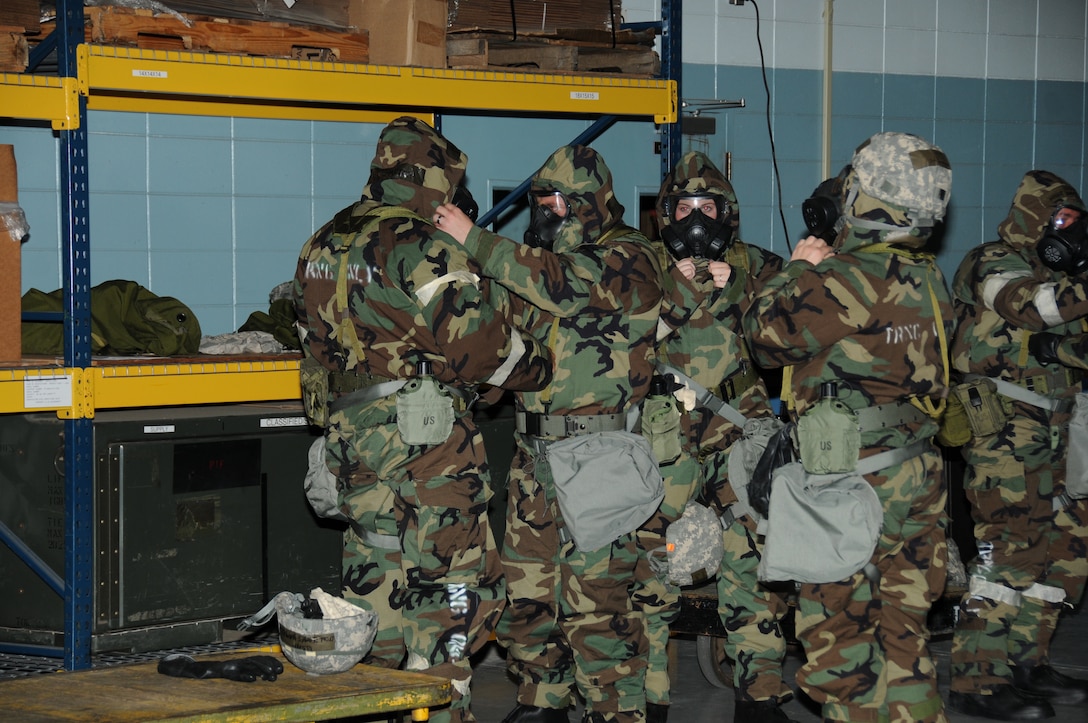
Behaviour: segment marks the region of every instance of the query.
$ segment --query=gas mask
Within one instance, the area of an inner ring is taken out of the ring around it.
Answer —
[[[1038,254],[1043,263],[1051,269],[1069,275],[1079,274],[1088,269],[1088,222],[1083,211],[1063,205],[1055,211],[1036,248]]]
[[[528,229],[525,231],[523,239],[528,246],[536,248],[551,249],[561,229],[570,217],[571,213],[570,205],[562,194],[556,193],[529,194],[529,202],[531,210],[531,215]],[[562,214],[543,201],[547,198],[555,198],[557,208],[565,209]]]
[[[833,242],[841,226],[843,183],[851,168],[849,164],[841,170],[838,176],[826,179],[817,186],[809,197],[802,203],[802,214],[804,222],[810,234],[820,238],[829,244]]]
[[[475,223],[478,217],[479,207],[467,187],[462,184],[457,186],[452,197],[451,203],[457,207]]]
[[[688,258],[703,258],[713,261],[720,260],[733,240],[733,229],[728,223],[729,218],[728,207],[720,198],[712,196],[682,197],[695,203],[688,216],[676,221],[676,209],[679,198],[673,196],[667,200],[667,210],[671,223],[661,229],[662,239],[669,253],[677,260]],[[717,209],[717,218],[710,218],[701,210],[699,200],[713,199]]]

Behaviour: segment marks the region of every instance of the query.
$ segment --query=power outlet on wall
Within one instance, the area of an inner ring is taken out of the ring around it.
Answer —
[[[737,6],[741,6],[744,4],[744,0],[729,0],[729,4],[732,5]]]

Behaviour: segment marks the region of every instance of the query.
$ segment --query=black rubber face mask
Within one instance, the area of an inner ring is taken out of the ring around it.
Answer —
[[[551,249],[561,229],[566,222],[570,215],[570,206],[564,197],[560,196],[567,209],[567,215],[561,216],[545,204],[541,203],[538,197],[530,193],[529,202],[532,210],[528,229],[525,231],[523,239],[526,244],[535,248]]]
[[[829,178],[820,183],[802,205],[802,214],[805,225],[811,235],[818,237],[831,244],[837,235],[842,212],[841,202],[844,181],[851,168],[847,166],[835,177]]]
[[[703,258],[713,261],[720,260],[731,243],[733,234],[732,228],[727,225],[728,216],[723,215],[713,220],[698,209],[693,209],[690,214],[680,221],[673,221],[661,230],[661,236],[671,256],[678,260],[686,258]]]
[[[1036,248],[1041,261],[1050,269],[1069,275],[1076,275],[1088,270],[1088,219],[1077,209],[1062,207],[1055,212]]]

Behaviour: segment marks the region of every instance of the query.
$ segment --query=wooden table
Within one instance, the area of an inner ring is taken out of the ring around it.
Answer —
[[[240,682],[223,679],[196,680],[166,676],[157,672],[157,662],[44,674],[0,682],[0,719],[33,723],[41,721],[147,722],[205,722],[314,721],[377,713],[411,710],[413,721],[427,721],[430,709],[451,701],[450,680],[418,673],[392,670],[359,664],[347,672],[324,676],[308,675],[273,651],[243,651],[234,653],[195,656],[197,660],[220,660],[257,654],[277,656],[284,663],[284,673],[275,681]]]

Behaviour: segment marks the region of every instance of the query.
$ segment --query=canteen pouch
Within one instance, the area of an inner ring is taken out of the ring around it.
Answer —
[[[653,514],[664,497],[663,481],[649,441],[640,435],[624,431],[613,431],[574,436],[551,443],[547,448],[546,455],[560,512],[567,530],[579,551],[590,552],[610,544],[616,539],[637,529]]]
[[[328,371],[313,357],[305,354],[300,364],[300,381],[302,392],[302,399],[306,416],[312,424],[323,428],[328,425],[329,388]]]
[[[792,581],[804,583],[826,583],[846,580],[869,563],[879,538],[883,519],[882,507],[874,489],[862,476],[854,474],[816,475],[808,474],[800,463],[790,463],[775,471],[768,519],[761,523],[760,532],[764,534],[764,547],[757,574],[761,581]]]
[[[1011,406],[1004,402],[997,392],[995,383],[989,378],[981,377],[952,387],[952,394],[963,407],[972,435],[978,437],[993,435],[1005,427],[1011,415]]]
[[[672,395],[650,395],[643,402],[641,418],[641,434],[648,440],[659,465],[668,465],[674,463],[680,456],[682,449],[681,418],[676,401]]]
[[[1067,445],[1066,478],[1066,491],[1069,496],[1076,499],[1088,498],[1088,393],[1078,393],[1075,397],[1075,406],[1069,426]]]
[[[962,446],[971,440],[972,434],[966,411],[960,398],[954,394],[949,394],[944,411],[940,420],[940,426],[935,439],[943,446],[953,448]]]
[[[442,384],[430,376],[420,376],[408,380],[396,394],[397,422],[398,430],[404,443],[410,445],[434,445],[443,443],[451,436],[455,415],[452,396]]]
[[[860,431],[856,414],[840,400],[826,397],[813,405],[798,420],[796,433],[801,463],[806,471],[812,474],[839,474],[853,471],[857,465],[860,449]]]

